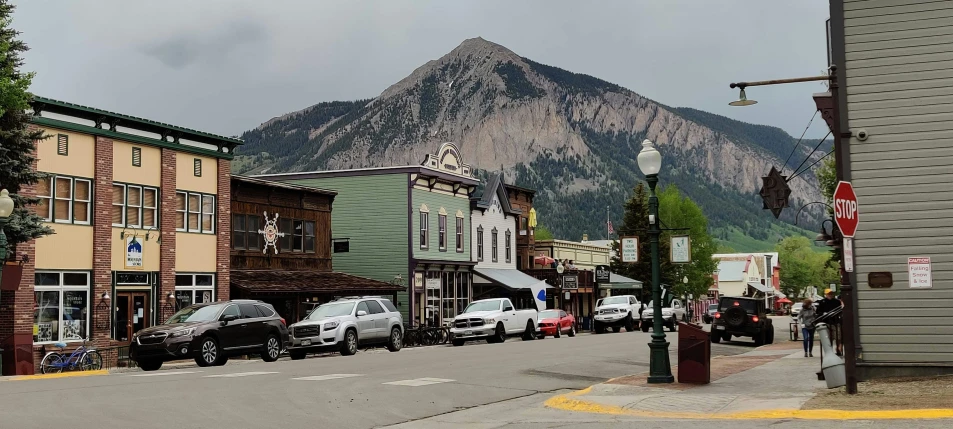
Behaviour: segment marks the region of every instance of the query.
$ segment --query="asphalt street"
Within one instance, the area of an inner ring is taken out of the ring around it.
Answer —
[[[282,426],[348,428],[371,428],[418,421],[427,418],[523,398],[540,398],[570,389],[580,389],[615,377],[647,371],[649,333],[624,332],[528,341],[511,339],[502,344],[470,343],[463,347],[443,346],[405,349],[395,354],[379,348],[348,357],[335,355],[298,361],[283,359],[273,363],[231,361],[221,368],[176,367],[149,373],[139,371],[100,376],[0,382],[0,428],[47,428],[65,425],[104,428],[198,428],[221,427],[246,428]],[[713,355],[731,355],[749,351],[754,345],[743,342],[713,345]],[[675,348],[672,344],[672,363],[676,362]],[[675,340],[677,333],[669,333],[670,342]]]

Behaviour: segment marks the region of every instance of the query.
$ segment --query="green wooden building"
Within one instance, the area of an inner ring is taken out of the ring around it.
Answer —
[[[428,154],[422,165],[276,174],[257,176],[264,179],[337,191],[333,205],[331,226],[334,268],[338,271],[358,276],[406,285],[406,291],[398,294],[398,305],[406,321],[413,320],[423,324],[438,325],[450,320],[468,304],[472,296],[472,272],[474,264],[471,257],[470,198],[480,181],[473,177],[472,167],[462,162],[458,148],[452,143],[443,143],[436,153]]]

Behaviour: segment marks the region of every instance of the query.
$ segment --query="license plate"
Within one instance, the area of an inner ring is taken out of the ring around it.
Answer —
[[[301,343],[302,346],[310,346],[311,344],[311,340],[302,340]]]
[[[725,330],[725,326],[716,326],[716,330]]]
[[[471,330],[466,330],[464,333],[465,336],[468,336],[473,335],[473,331]]]

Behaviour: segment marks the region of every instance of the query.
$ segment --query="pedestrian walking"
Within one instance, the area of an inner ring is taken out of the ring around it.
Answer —
[[[841,300],[835,296],[834,291],[830,289],[825,289],[825,298],[821,300],[818,305],[815,323],[824,323],[828,325],[832,344],[835,346],[836,356],[843,356],[843,349],[841,329],[841,315],[843,308],[843,304]]]
[[[811,299],[804,299],[802,309],[798,315],[797,320],[803,337],[804,355],[806,357],[813,357],[814,335],[815,331],[814,322],[815,324],[816,313],[813,307],[813,303]]]

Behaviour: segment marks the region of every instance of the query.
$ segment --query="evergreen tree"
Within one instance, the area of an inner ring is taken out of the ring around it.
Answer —
[[[10,247],[14,250],[16,245],[54,232],[44,225],[42,219],[26,207],[39,203],[39,199],[20,195],[21,186],[35,184],[44,176],[33,169],[35,141],[44,138],[42,131],[29,128],[32,114],[27,112],[32,96],[28,91],[34,73],[24,73],[19,70],[23,63],[22,54],[28,50],[25,43],[17,39],[18,32],[11,27],[12,14],[15,7],[7,0],[0,0],[0,187],[7,189],[15,203],[15,208],[4,230]],[[10,257],[16,257],[10,252]]]
[[[634,236],[639,238],[638,263],[621,263],[621,252],[617,252],[617,256],[610,261],[610,270],[616,273],[643,282],[643,287],[641,301],[646,302],[650,301],[652,286],[651,253],[651,247],[648,236],[648,217],[649,213],[648,202],[648,190],[643,182],[639,182],[633,190],[633,195],[625,202],[623,220],[618,230],[619,237]],[[671,266],[666,256],[669,245],[660,239],[659,247],[661,274],[662,282],[665,283],[665,272]]]

